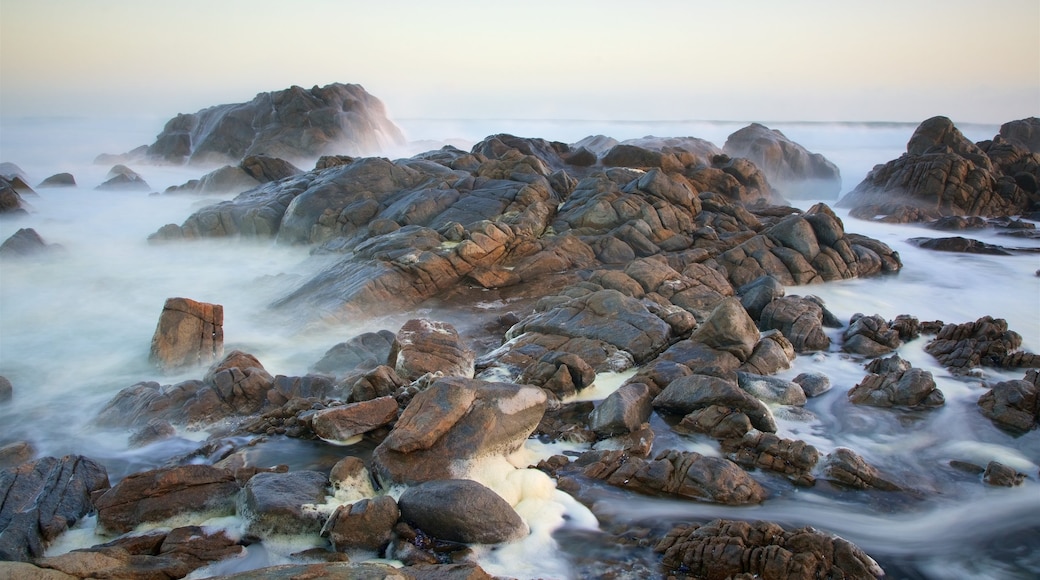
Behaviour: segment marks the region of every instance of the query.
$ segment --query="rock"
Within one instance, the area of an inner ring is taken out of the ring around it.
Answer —
[[[766,498],[765,490],[741,468],[727,459],[706,456],[693,452],[666,450],[661,452],[652,460],[629,456],[622,451],[589,451],[582,454],[574,463],[574,467],[582,470],[582,474],[628,490],[651,495],[668,494],[700,501],[733,505],[758,504]]]
[[[901,487],[883,477],[879,471],[850,449],[840,447],[827,455],[824,461],[823,472],[824,478],[847,487],[858,489],[877,489],[883,491],[900,491]]]
[[[1040,153],[1040,118],[1034,117],[1007,122],[1002,125],[999,130],[999,136],[1003,139],[1009,142],[1022,147],[1033,153]]]
[[[770,375],[789,368],[797,356],[792,343],[778,331],[766,331],[756,345],[750,357],[740,367],[741,371],[762,375]]]
[[[427,482],[407,488],[398,501],[402,519],[429,535],[442,540],[471,544],[496,544],[516,540],[528,534],[528,527],[508,502],[492,490],[475,481],[463,479],[447,479]]]
[[[395,339],[395,334],[388,330],[381,330],[377,332],[367,332],[352,338],[345,342],[337,344],[327,351],[323,357],[310,368],[314,372],[342,375],[358,369],[370,370],[380,365],[386,364]]]
[[[778,330],[789,339],[797,352],[826,351],[830,348],[830,339],[824,331],[823,326],[826,314],[824,308],[817,300],[795,296],[788,296],[774,299],[763,310],[758,327],[764,330],[774,329]]]
[[[758,320],[764,308],[773,300],[784,296],[786,291],[783,285],[775,278],[771,276],[761,276],[737,289],[737,294],[740,298],[741,304],[753,320]]]
[[[925,345],[924,350],[935,357],[941,363],[956,374],[965,374],[980,366],[986,366],[1000,368],[1040,368],[1040,356],[1018,350],[1022,343],[1021,336],[1008,328],[1007,320],[985,316],[972,323],[943,325],[934,339]]]
[[[538,386],[552,393],[559,398],[563,398],[574,395],[581,390],[592,385],[596,376],[595,370],[577,354],[555,351],[550,351],[526,368],[516,382]]]
[[[117,191],[149,191],[151,188],[143,178],[137,173],[124,165],[115,165],[108,173],[106,177],[106,181],[95,188],[96,190]]]
[[[388,366],[392,367],[401,378],[407,381],[414,380],[428,373],[434,373],[438,376],[457,376],[467,378],[474,378],[474,353],[465,343],[451,324],[423,319],[412,319],[405,323],[398,332],[388,357]]]
[[[27,205],[22,196],[20,185],[25,184],[20,178],[10,179],[6,177],[0,177],[0,215],[11,215],[28,214]]]
[[[369,499],[365,499],[349,504],[339,506],[328,519],[321,531],[322,537],[328,537],[334,549],[342,552],[352,550],[369,550],[379,552],[393,539],[393,528],[401,515],[397,502],[390,496],[384,495]]]
[[[741,438],[727,439],[722,442],[722,448],[734,462],[745,467],[763,469],[780,473],[792,480],[797,486],[812,486],[816,479],[812,473],[819,459],[819,453],[816,448],[800,440],[783,439],[773,434],[755,431],[744,434]]]
[[[1038,201],[1036,193],[1024,190],[1007,171],[1014,171],[1009,164],[1002,162],[1001,155],[1017,158],[1027,157],[1031,154],[1026,148],[998,137],[986,150],[966,139],[947,117],[934,117],[921,123],[908,143],[906,154],[883,165],[876,166],[857,187],[839,201],[840,206],[851,208],[850,215],[860,218],[899,222],[931,220],[950,215],[969,216],[1006,216],[1024,213]]]
[[[763,521],[754,522],[715,520],[702,525],[696,524],[680,525],[674,528],[655,546],[654,551],[663,555],[662,565],[668,574],[679,576],[688,575],[699,578],[783,578],[793,580],[808,580],[825,577],[842,578],[849,580],[871,580],[883,577],[885,573],[878,564],[858,547],[839,537],[822,533],[808,527],[789,531],[777,524]]]
[[[653,408],[659,412],[680,415],[685,415],[706,407],[716,405],[733,408],[747,415],[754,427],[765,432],[776,432],[776,424],[769,410],[762,402],[737,386],[735,382],[706,375],[694,374],[673,380],[653,401]]]
[[[399,129],[387,118],[382,103],[358,85],[334,83],[326,86],[307,89],[295,86],[285,90],[260,93],[250,102],[209,107],[192,114],[182,114],[170,120],[147,151],[147,158],[154,162],[181,163],[205,163],[238,162],[252,155],[265,155],[295,161],[312,160],[326,153],[368,154],[377,153],[388,147],[404,144],[404,139]]]
[[[710,315],[691,335],[690,340],[703,343],[712,348],[731,353],[741,361],[745,361],[749,358],[760,338],[760,333],[754,322],[740,303],[736,298],[731,297],[723,300]]]
[[[221,515],[231,515],[235,509],[235,499],[240,489],[234,475],[230,470],[204,465],[186,465],[170,468],[162,468],[131,474],[93,501],[98,513],[98,526],[111,533],[126,533],[144,522],[160,522],[171,517],[188,513],[207,513]]]
[[[9,379],[3,376],[0,376],[0,403],[5,403],[11,401],[14,395],[14,391],[13,386]]]
[[[348,441],[354,437],[368,432],[389,424],[397,418],[398,410],[398,403],[393,397],[385,396],[367,401],[348,404],[343,406],[332,407],[315,413],[311,420],[313,429],[316,435],[323,440],[335,443]]]
[[[176,429],[172,424],[167,421],[159,419],[152,419],[143,427],[132,434],[128,440],[128,447],[133,448],[142,447],[154,442],[170,438],[176,435]]]
[[[349,395],[347,399],[348,402],[357,402],[369,400],[379,397],[392,395],[399,387],[407,386],[407,382],[398,376],[394,369],[385,365],[381,365],[357,379],[351,386]]]
[[[174,371],[193,366],[209,365],[223,355],[223,306],[204,303],[185,298],[167,298],[151,343],[150,361],[164,371]]]
[[[0,470],[17,467],[24,463],[30,461],[36,456],[37,450],[32,444],[26,441],[18,441],[0,446]]]
[[[865,366],[870,373],[847,393],[851,403],[883,407],[893,407],[928,408],[942,406],[945,401],[943,393],[938,389],[931,373],[923,369],[911,368],[911,364],[896,355],[883,359],[875,359]]]
[[[832,387],[829,377],[821,373],[809,372],[807,373],[802,373],[795,377],[792,381],[800,385],[803,391],[807,397],[811,398],[819,396],[830,390]]]
[[[991,461],[987,466],[983,476],[984,482],[992,486],[1009,487],[1013,487],[1022,484],[1026,477],[1025,474],[1018,472],[1012,468],[995,461]]]
[[[144,535],[118,539],[108,543],[38,560],[37,564],[48,569],[58,570],[78,578],[181,578],[199,568],[220,560],[244,556],[245,549],[223,531],[211,532],[200,526],[185,526],[176,528],[168,532],[152,532]]]
[[[765,402],[786,405],[804,406],[806,402],[806,395],[799,384],[774,377],[742,372],[737,372],[738,386],[756,398]]]
[[[800,145],[790,140],[778,130],[771,130],[756,122],[735,132],[728,137],[722,149],[728,156],[747,158],[762,170],[769,182],[788,198],[817,199],[836,198],[841,190],[841,177],[838,167],[819,154],[811,153]]]
[[[324,503],[330,482],[324,473],[313,471],[294,471],[286,473],[259,473],[247,481],[238,505],[239,515],[248,520],[248,528],[251,532],[263,535],[284,535],[318,533],[322,528],[325,517],[313,509],[313,505]]]
[[[671,335],[671,330],[667,323],[649,311],[644,304],[615,290],[599,290],[567,301],[552,309],[529,316],[513,327],[506,335],[508,341],[524,333],[531,332],[574,338],[579,337],[602,341],[629,352],[637,363],[644,362],[665,348]]]
[[[11,257],[28,257],[43,254],[55,250],[60,250],[61,246],[57,244],[48,244],[43,239],[33,228],[21,228],[12,235],[0,245],[0,257],[10,258]]]
[[[77,185],[74,177],[71,173],[58,173],[47,178],[38,184],[37,188],[53,188],[74,187]]]
[[[652,400],[649,387],[642,383],[626,383],[613,392],[600,402],[589,416],[588,425],[600,438],[608,438],[637,430],[642,424],[648,420],[652,411]]]
[[[69,455],[60,458],[46,457],[0,471],[0,530],[0,560],[26,562],[43,556],[46,546],[92,510],[91,495],[109,488],[108,474],[103,466],[83,456]]]
[[[891,328],[885,320],[878,315],[866,316],[859,314],[853,316],[848,327],[842,334],[843,343],[842,351],[869,357],[875,357],[890,353],[901,346],[902,342],[898,330]]]
[[[973,254],[997,255],[1008,256],[1013,254],[1012,250],[1001,246],[958,236],[959,237],[936,238],[912,238],[908,241],[921,248],[937,251]]]
[[[740,439],[754,428],[747,414],[729,406],[723,405],[710,405],[688,413],[674,428],[679,433],[703,433],[720,440],[735,439]]]
[[[41,568],[26,562],[0,561],[0,578],[7,578],[23,580],[78,580],[78,578],[57,570]]]
[[[454,377],[439,379],[415,396],[402,413],[392,431],[373,453],[373,470],[385,481],[413,484],[436,479],[450,479],[460,475],[455,470],[478,458],[510,453],[519,448],[538,425],[546,409],[546,395],[540,388]]]
[[[1025,433],[1040,425],[1040,375],[1035,371],[1029,371],[1024,380],[1014,380],[999,382],[980,397],[977,403],[981,413],[999,427],[1015,433]]]

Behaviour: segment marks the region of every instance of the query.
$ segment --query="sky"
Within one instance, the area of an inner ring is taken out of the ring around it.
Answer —
[[[231,0],[0,0],[0,115],[6,118],[44,115],[169,117],[218,104],[249,101],[260,92],[341,82],[360,84],[385,103],[391,118],[806,121],[920,121],[940,113],[960,122],[998,123],[1040,114],[1040,4],[1037,0],[943,1],[746,0],[737,2],[686,0],[529,0],[522,2],[471,1]]]

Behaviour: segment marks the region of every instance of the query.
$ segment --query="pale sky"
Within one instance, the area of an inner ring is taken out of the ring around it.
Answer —
[[[918,121],[941,113],[961,122],[997,123],[1040,114],[1040,0],[940,1],[890,0],[643,1],[585,0],[470,1],[228,0],[0,0],[0,115],[147,115],[165,118],[217,104],[249,101],[259,92],[340,82],[360,84],[385,103],[392,118],[518,118],[611,120]]]

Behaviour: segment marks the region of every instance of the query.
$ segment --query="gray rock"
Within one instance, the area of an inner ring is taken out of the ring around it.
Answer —
[[[849,400],[854,403],[882,407],[935,407],[943,405],[945,401],[943,393],[938,389],[931,373],[923,369],[911,368],[911,364],[896,355],[883,359],[876,359],[867,365],[868,375],[848,392]]]
[[[991,486],[1012,487],[1022,484],[1026,477],[1025,474],[1021,473],[1010,467],[1002,464],[996,461],[991,461],[987,466],[983,475],[983,481]]]
[[[659,412],[680,415],[686,415],[700,409],[715,405],[731,407],[746,414],[755,428],[765,432],[776,432],[776,424],[768,408],[759,400],[740,388],[735,382],[706,375],[694,374],[673,380],[653,401],[653,408]]]
[[[801,406],[806,403],[806,396],[800,385],[794,382],[788,381],[774,377],[760,375],[743,372],[737,372],[739,387],[753,396],[763,401],[776,404]]]
[[[629,382],[623,385],[600,402],[589,416],[589,426],[600,438],[607,438],[637,430],[641,425],[649,419],[652,411],[652,399],[649,388],[646,384]]]
[[[310,368],[315,372],[343,375],[361,367],[367,370],[386,364],[396,335],[388,330],[381,330],[377,332],[367,332],[352,338],[345,342],[337,344],[327,351],[323,357]]]
[[[1011,380],[998,383],[980,397],[977,403],[982,414],[998,426],[1016,433],[1028,432],[1040,425],[1040,375],[1035,371],[1029,371],[1024,380]]]
[[[0,535],[0,560],[26,562],[43,556],[46,546],[93,509],[91,495],[109,488],[108,474],[103,466],[85,457],[71,455],[60,458],[46,457],[0,471]]]
[[[162,468],[136,473],[126,477],[94,501],[98,514],[98,527],[111,532],[124,534],[144,522],[158,522],[174,516],[189,513],[211,512],[220,515],[231,515],[235,509],[235,499],[241,489],[232,471],[211,466],[194,464],[168,468]]]
[[[0,376],[0,403],[6,403],[13,399],[14,393],[14,389],[10,380],[3,376]]]
[[[759,167],[772,185],[788,198],[823,199],[836,197],[841,189],[841,175],[836,165],[819,154],[810,152],[775,129],[771,130],[760,124],[754,123],[735,132],[728,137],[722,149],[729,156],[747,158]]]
[[[254,533],[265,535],[272,534],[293,534],[320,533],[325,517],[305,506],[324,503],[330,483],[325,473],[313,471],[295,471],[286,473],[259,473],[248,480],[239,503],[239,514],[248,520],[248,527]]]
[[[322,527],[321,536],[328,537],[334,549],[341,552],[355,549],[379,551],[393,539],[393,528],[401,515],[397,502],[390,496],[384,495],[369,499],[365,499],[349,504],[339,506]]]
[[[870,357],[875,357],[890,353],[902,345],[898,330],[890,327],[886,321],[878,315],[866,316],[857,313],[851,318],[849,327],[845,329],[842,336],[843,340],[842,351]]]
[[[902,490],[900,486],[884,477],[879,471],[850,449],[844,448],[837,448],[825,457],[823,469],[823,476],[827,479],[845,486],[858,489],[876,489],[884,491],[897,491]]]
[[[823,329],[824,309],[817,301],[799,296],[787,296],[773,300],[763,310],[758,326],[764,330],[773,329],[781,331],[790,341],[797,352],[827,351],[832,343]]]
[[[427,482],[407,488],[398,501],[402,519],[431,536],[443,540],[471,544],[496,544],[519,539],[529,532],[528,527],[508,502],[492,490],[473,480],[449,479]]]
[[[751,355],[760,337],[759,329],[738,300],[732,296],[723,300],[710,315],[691,335],[690,340],[703,343],[709,347],[731,353],[741,361],[746,361]]]
[[[26,257],[44,254],[48,252],[61,249],[61,246],[57,244],[48,244],[33,228],[21,228],[4,241],[0,246],[0,256],[5,257]]]
[[[792,380],[801,386],[803,391],[807,397],[811,398],[819,396],[829,391],[832,387],[829,377],[825,374],[813,372],[801,373]]]
[[[77,185],[74,177],[71,173],[58,173],[47,178],[38,184],[37,188],[53,188],[74,187]]]

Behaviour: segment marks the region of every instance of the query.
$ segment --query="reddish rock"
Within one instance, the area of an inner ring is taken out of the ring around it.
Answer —
[[[223,355],[223,306],[204,303],[185,298],[168,298],[165,303],[155,332],[152,338],[150,360],[162,370],[173,371],[188,367],[209,365]]]

